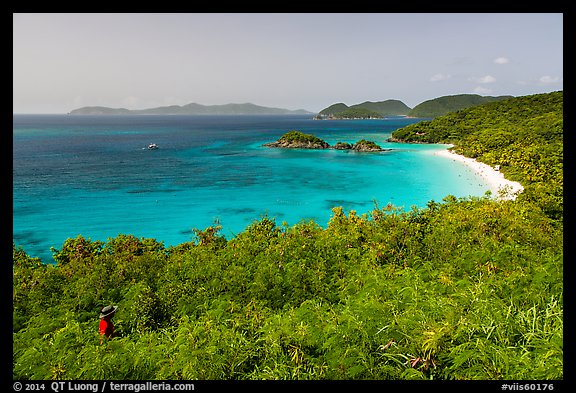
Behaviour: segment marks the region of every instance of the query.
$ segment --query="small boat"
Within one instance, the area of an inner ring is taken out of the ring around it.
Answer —
[[[149,144],[147,148],[151,150],[155,149],[159,149],[158,148],[157,144],[153,143],[152,143],[150,144]]]

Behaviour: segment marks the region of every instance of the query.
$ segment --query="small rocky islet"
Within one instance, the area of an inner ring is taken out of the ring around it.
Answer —
[[[327,142],[313,135],[294,130],[295,131],[289,131],[276,141],[264,144],[265,147],[284,148],[309,149],[324,149],[351,150],[361,152],[375,152],[388,151],[393,149],[385,149],[381,147],[374,142],[363,139],[353,144],[346,142],[337,142],[334,146],[330,146]]]

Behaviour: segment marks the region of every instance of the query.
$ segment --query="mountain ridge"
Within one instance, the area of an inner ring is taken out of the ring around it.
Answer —
[[[411,108],[410,108],[400,100],[392,99],[381,101],[367,101],[349,106],[343,103],[336,103],[320,111],[314,119],[321,119],[367,117],[375,117],[398,116],[407,115]]]
[[[124,108],[113,108],[101,106],[87,106],[75,109],[69,112],[70,115],[269,115],[292,114],[312,114],[314,113],[303,109],[293,110],[278,108],[261,106],[250,103],[246,103],[238,104],[232,103],[220,105],[204,105],[196,103],[190,103],[182,106],[176,105],[165,106],[136,110],[131,110]]]
[[[476,94],[458,94],[456,95],[447,95],[424,101],[413,108],[408,114],[409,116],[414,117],[434,118],[459,110],[490,102],[498,101],[514,97],[510,95],[494,96],[483,96]]]
[[[476,94],[457,94],[441,96],[424,101],[411,108],[401,101],[396,99],[391,99],[380,101],[367,101],[349,106],[341,102],[333,104],[316,113],[313,119],[340,119],[363,118],[379,118],[391,116],[403,116],[423,118],[434,118],[455,111],[490,102],[513,98],[513,95],[489,96],[483,96]],[[217,105],[204,105],[196,103],[190,103],[182,106],[174,105],[132,110],[124,108],[114,108],[102,106],[87,106],[75,109],[67,114],[72,115],[292,115],[314,115],[315,113],[304,109],[292,110],[281,108],[262,106],[250,103],[233,103]]]
[[[333,104],[321,110],[314,119],[339,119],[354,118],[349,114],[363,114],[368,117],[405,116],[423,118],[433,118],[444,115],[451,112],[490,102],[512,98],[515,97],[511,95],[493,96],[483,96],[476,94],[458,94],[454,95],[447,95],[438,97],[424,101],[412,108],[409,107],[400,100],[391,99],[377,102],[367,101],[349,106],[341,102]]]

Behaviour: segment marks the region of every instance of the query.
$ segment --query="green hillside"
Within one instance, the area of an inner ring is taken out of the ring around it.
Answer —
[[[511,96],[500,96],[496,97],[486,96],[482,96],[474,94],[462,94],[458,95],[444,96],[422,102],[406,113],[410,116],[422,118],[432,118],[444,115],[451,112],[489,102],[497,101],[513,97]]]
[[[370,118],[382,118],[383,115],[375,111],[360,107],[351,107],[343,111],[333,115],[334,118],[343,119],[349,119]]]
[[[385,101],[373,102],[367,101],[360,104],[353,105],[349,108],[360,108],[376,112],[383,116],[390,116],[407,115],[411,109],[401,101],[397,100],[387,100]]]
[[[341,119],[364,118],[380,118],[388,116],[406,115],[411,109],[402,102],[398,100],[387,100],[385,101],[373,102],[367,101],[360,104],[356,104],[349,107],[345,104],[341,103],[334,104],[320,111],[318,115],[314,118],[321,119],[328,118]]]
[[[189,242],[166,248],[161,239],[138,238],[125,233],[104,242],[77,236],[52,249],[56,265],[44,264],[13,243],[12,378],[18,380],[420,380],[424,388],[433,380],[548,381],[555,384],[564,379],[562,166],[563,158],[563,93],[557,92],[488,103],[403,128],[394,133],[395,138],[423,142],[451,142],[459,152],[491,164],[500,163],[507,176],[522,182],[526,190],[515,200],[497,200],[489,196],[460,198],[448,195],[440,201],[430,200],[425,208],[374,205],[371,211],[361,215],[335,206],[326,228],[306,219],[291,227],[264,215],[230,240],[223,237],[220,225],[195,230]],[[114,320],[117,336],[100,344],[98,329],[100,309],[110,304],[119,306]]]
[[[499,165],[506,177],[521,182],[525,188],[522,198],[530,199],[553,217],[561,216],[563,209],[563,91],[519,97],[488,103],[454,112],[430,121],[419,122],[392,132],[392,140],[405,142],[444,143],[453,143],[455,151],[490,165]]]
[[[324,109],[319,112],[319,115],[329,116],[332,115],[339,113],[349,108],[346,104],[342,103],[336,103]]]
[[[367,101],[362,103],[349,106],[343,103],[334,104],[320,111],[316,117],[317,119],[332,118],[354,118],[346,112],[352,109],[357,109],[366,110],[377,113],[382,117],[391,116],[408,116],[422,118],[433,118],[444,115],[451,112],[486,103],[512,98],[512,96],[482,96],[475,94],[461,94],[457,95],[443,96],[420,103],[412,109],[401,101],[392,99],[388,100],[375,102]],[[370,117],[369,113],[366,117]],[[346,114],[343,117],[342,113]]]

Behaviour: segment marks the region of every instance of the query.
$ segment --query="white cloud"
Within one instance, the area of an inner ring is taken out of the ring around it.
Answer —
[[[491,94],[492,92],[492,90],[481,86],[477,86],[474,90],[475,93],[483,95]]]
[[[449,79],[451,78],[451,75],[447,74],[445,74],[437,73],[430,78],[430,82],[436,82]]]
[[[545,75],[539,78],[539,82],[542,83],[547,84],[556,83],[560,81],[560,78],[558,77],[554,77],[547,75]]]
[[[496,64],[505,64],[509,63],[510,60],[508,58],[504,57],[499,57],[497,58],[496,58],[492,61]]]
[[[484,84],[492,83],[496,82],[496,78],[490,75],[485,75],[487,76],[477,77],[471,77],[468,79],[477,83]]]

